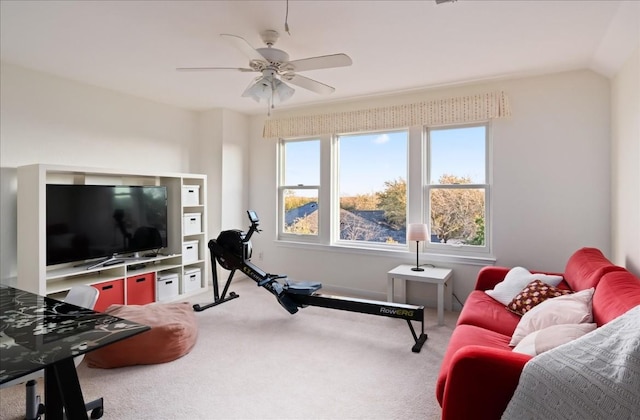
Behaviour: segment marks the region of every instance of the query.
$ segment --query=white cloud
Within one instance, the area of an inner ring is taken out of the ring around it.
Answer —
[[[378,136],[373,140],[374,144],[382,144],[387,143],[390,139],[388,135],[389,134],[382,134]]]

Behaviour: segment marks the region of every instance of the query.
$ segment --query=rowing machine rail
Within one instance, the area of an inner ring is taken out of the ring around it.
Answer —
[[[251,222],[250,230],[245,234],[238,230],[230,230],[221,232],[217,239],[209,241],[208,246],[211,255],[213,280],[214,301],[205,305],[196,304],[192,306],[195,311],[201,311],[239,297],[234,291],[227,293],[235,272],[239,270],[275,296],[277,300],[289,313],[294,314],[301,308],[308,306],[314,306],[347,311],[402,319],[406,320],[412,334],[415,343],[412,348],[412,352],[419,352],[429,336],[424,331],[424,306],[419,306],[353,298],[320,294],[315,292],[322,287],[321,283],[313,282],[291,282],[287,280],[287,276],[267,273],[250,262],[251,252],[250,239],[253,233],[259,232],[258,226],[259,220],[256,213],[250,210],[247,213]],[[221,295],[219,291],[216,261],[230,272]],[[420,322],[421,326],[418,336],[411,321]]]

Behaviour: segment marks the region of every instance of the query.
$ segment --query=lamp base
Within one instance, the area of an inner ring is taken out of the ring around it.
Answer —
[[[418,267],[414,267],[410,269],[413,271],[424,271],[424,268]]]

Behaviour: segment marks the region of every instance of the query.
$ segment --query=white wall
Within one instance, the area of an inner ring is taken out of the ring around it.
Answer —
[[[216,238],[221,230],[243,228],[247,225],[245,213],[248,205],[248,133],[249,117],[230,110],[214,109],[200,113],[198,118],[197,141],[191,152],[192,160],[195,172],[206,174],[208,183],[207,201],[208,217],[207,223],[208,239]],[[222,270],[218,265],[218,277],[225,280],[228,274],[223,274]]]
[[[610,256],[610,92],[608,80],[590,71],[576,71],[537,77],[427,91],[398,96],[334,104],[330,107],[319,107],[278,112],[272,117],[330,112],[411,102],[504,89],[510,98],[513,114],[512,118],[493,121],[492,126],[493,180],[493,249],[498,265],[512,266],[520,265],[533,269],[563,271],[568,257],[576,250],[585,246],[594,246]],[[327,287],[373,298],[384,298],[386,291],[386,272],[399,263],[415,262],[415,254],[347,252],[326,247],[291,247],[276,242],[276,146],[273,140],[261,139],[264,117],[257,116],[252,119],[251,136],[249,205],[261,215],[263,234],[254,237],[254,249],[264,252],[264,261],[259,263],[266,271],[286,273],[293,279],[320,281]],[[454,268],[454,292],[462,301],[472,289],[479,266],[438,263]],[[434,288],[421,284],[408,287],[411,302],[432,305],[435,299]],[[429,262],[430,256],[422,256],[420,261]]]
[[[246,214],[248,203],[249,171],[249,116],[225,109],[222,130],[223,145],[222,152],[223,159],[222,166],[222,196],[216,197],[217,203],[211,205],[220,207],[222,215],[221,222],[221,230],[249,227],[249,223]]]
[[[49,163],[97,167],[185,172],[189,169],[189,150],[194,137],[196,113],[103,89],[66,80],[4,63],[1,68],[1,88],[0,167],[14,167],[35,163]]]
[[[612,253],[613,260],[616,264],[623,265],[640,277],[640,47],[635,51],[612,81],[612,225]]]
[[[224,111],[220,109],[212,110],[201,112],[198,122],[197,139],[197,144],[191,151],[195,172],[202,173],[207,175],[208,188],[207,202],[208,208],[208,215],[207,226],[210,238],[212,232],[219,232],[221,224],[221,209],[219,205],[216,205],[222,195],[222,188],[221,184],[222,176],[222,144],[223,140],[221,127],[223,123],[223,115]]]
[[[17,187],[16,170],[12,168],[0,168],[0,283],[15,284],[17,273]]]
[[[248,174],[248,131],[249,117],[231,110],[215,109],[199,113],[198,124],[197,144],[192,151],[192,159],[195,172],[207,174],[209,187],[208,196],[208,225],[210,238],[215,238],[221,230],[235,228],[245,224],[244,212],[247,206]]]
[[[382,300],[386,291],[386,271],[401,262],[413,263],[415,254],[349,252],[281,246],[274,241],[276,214],[275,142],[261,138],[264,116],[248,117],[225,109],[196,113],[4,64],[1,69],[0,136],[1,197],[0,281],[15,276],[15,167],[33,162],[100,167],[206,173],[209,177],[209,238],[216,237],[220,230],[232,228],[247,229],[246,209],[253,208],[261,215],[263,234],[254,236],[254,250],[264,253],[264,261],[253,261],[269,272],[289,274],[293,279],[322,281],[325,287]],[[503,89],[509,94],[514,117],[493,123],[493,150],[494,252],[498,264],[561,271],[569,255],[581,246],[596,246],[611,256],[610,202],[610,92],[608,80],[586,70],[538,77],[433,90],[275,113],[273,117],[314,112],[328,112],[410,102]],[[454,269],[455,293],[463,300],[472,288],[479,266],[450,264]],[[433,304],[435,293],[429,285],[409,285],[411,302]],[[627,91],[634,70],[632,63],[616,78],[618,97]],[[625,129],[625,138],[635,138],[632,129]],[[624,176],[633,180],[633,169]],[[428,262],[429,256],[421,256],[421,261]]]
[[[578,248],[588,246],[599,248],[610,257],[610,93],[608,80],[587,70],[519,80],[501,84],[510,95],[514,118],[497,122],[494,126],[494,171],[493,194],[494,252],[498,259],[498,264],[510,266],[519,264],[562,271],[567,258]]]
[[[16,275],[16,195],[15,168],[26,164],[39,163],[164,172],[192,172],[189,156],[194,141],[198,117],[196,113],[103,89],[70,81],[49,75],[2,63],[0,69],[0,164],[2,180],[0,224],[1,228],[0,251],[1,281],[11,283]]]

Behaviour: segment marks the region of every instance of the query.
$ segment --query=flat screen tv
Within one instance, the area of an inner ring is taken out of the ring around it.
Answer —
[[[167,246],[167,189],[163,186],[124,186],[47,184],[46,191],[46,264],[51,265],[133,254],[143,251],[151,251],[156,253],[162,248]]]

